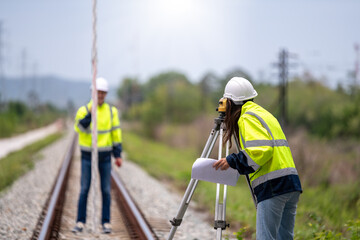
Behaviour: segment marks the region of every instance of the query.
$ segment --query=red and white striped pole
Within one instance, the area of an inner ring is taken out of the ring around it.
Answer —
[[[93,207],[92,205],[93,213],[93,232],[97,233],[97,210],[96,206],[97,188],[98,159],[97,136],[97,107],[98,103],[97,92],[96,80],[97,76],[97,50],[96,45],[97,41],[96,24],[97,20],[96,9],[97,1],[93,0],[93,7],[92,11],[93,15],[93,33],[92,56],[92,107],[91,111],[92,117],[92,144],[91,175],[91,184]]]

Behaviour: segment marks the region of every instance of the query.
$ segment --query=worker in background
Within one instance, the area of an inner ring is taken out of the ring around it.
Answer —
[[[120,127],[120,123],[118,115],[118,110],[114,107],[105,102],[105,98],[109,89],[107,81],[103,78],[97,78],[96,81],[98,100],[97,113],[97,125],[98,137],[97,141],[98,153],[98,167],[100,175],[100,179],[102,196],[102,217],[101,222],[103,230],[103,233],[111,233],[110,216],[110,209],[111,197],[110,193],[111,187],[111,154],[113,154],[115,158],[115,163],[119,168],[122,163],[121,153],[122,151],[122,133]],[[81,153],[81,189],[78,204],[78,208],[76,224],[72,231],[75,233],[82,231],[86,222],[86,215],[88,194],[91,182],[91,166],[92,136],[91,131],[92,127],[91,123],[92,115],[91,117],[92,100],[87,105],[80,107],[77,112],[74,125],[75,131],[79,133],[79,142]]]
[[[300,180],[296,169],[288,143],[279,123],[273,115],[253,101],[258,94],[249,81],[244,78],[234,77],[226,85],[223,98],[227,98],[226,111],[224,121],[225,127],[224,142],[229,141],[231,146],[231,136],[240,144],[242,150],[238,153],[233,153],[215,162],[213,167],[217,169],[226,170],[230,167],[238,170],[239,174],[248,174],[257,200],[256,235],[256,239],[262,240],[279,239],[293,239],[296,210],[299,196],[302,191]]]

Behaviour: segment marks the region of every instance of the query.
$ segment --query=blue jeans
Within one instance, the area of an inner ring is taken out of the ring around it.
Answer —
[[[100,179],[102,196],[102,217],[101,222],[102,224],[106,223],[110,223],[110,215],[111,193],[110,195],[111,187],[111,154],[107,157],[99,158],[98,167],[100,175]],[[82,156],[81,163],[81,189],[78,204],[78,209],[77,222],[86,223],[86,214],[88,194],[90,188],[91,180],[91,158]]]
[[[257,207],[256,230],[256,240],[270,240],[274,239],[285,240],[293,239],[294,235],[295,216],[296,214],[297,205],[299,198],[300,192],[292,192],[284,194],[259,202]]]

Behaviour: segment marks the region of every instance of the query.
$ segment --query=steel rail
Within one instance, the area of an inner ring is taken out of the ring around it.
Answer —
[[[70,170],[77,139],[77,134],[74,134],[73,138],[64,158],[63,162],[51,194],[51,196],[48,201],[48,205],[45,209],[46,214],[43,219],[40,231],[33,235],[32,239],[57,239],[56,233],[59,229],[56,230],[57,221],[59,221],[59,213],[61,216],[62,209],[61,205],[65,194],[68,177]],[[116,172],[112,170],[111,174],[112,182],[112,186],[115,190],[117,202],[121,212],[126,215],[127,224],[131,229],[129,233],[135,239],[147,239],[149,240],[158,239],[151,229],[130,195]]]
[[[45,209],[46,214],[42,219],[41,230],[33,235],[32,239],[39,239],[43,240],[48,239],[56,239],[59,237],[55,234],[59,231],[57,224],[59,220],[59,213],[61,218],[62,207],[58,206],[61,205],[65,194],[67,183],[77,139],[77,134],[74,134],[73,138],[64,158],[63,162],[52,191],[51,196],[48,201],[48,205]],[[115,190],[118,206],[126,217],[126,219],[130,236],[135,239],[150,239],[148,240],[158,239],[151,229],[130,195],[116,172],[112,170],[111,173],[112,186]]]
[[[155,239],[153,235],[153,233],[149,227],[146,221],[138,209],[124,185],[118,176],[113,170],[111,173],[113,183],[116,185],[116,190],[118,194],[119,200],[122,199],[121,203],[126,203],[122,205],[125,209],[126,207],[126,212],[130,215],[128,220],[129,220],[134,227],[139,230],[135,233],[139,236],[140,239],[146,239],[151,240]]]
[[[42,226],[38,239],[42,240],[45,239],[49,239],[51,233],[52,227],[54,220],[56,211],[56,207],[62,194],[64,194],[64,189],[66,182],[67,178],[66,177],[68,174],[70,168],[71,162],[77,139],[77,135],[75,134],[74,134],[70,147],[66,154],[59,174],[53,191],[47,211],[47,213]]]

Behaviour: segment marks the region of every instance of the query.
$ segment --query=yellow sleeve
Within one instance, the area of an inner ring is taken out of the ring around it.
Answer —
[[[120,122],[117,108],[113,106],[112,107],[112,126],[111,133],[112,137],[113,145],[121,144],[122,142],[122,131],[120,127]]]
[[[74,130],[79,133],[79,132],[83,132],[85,131],[81,126],[79,123],[79,121],[83,119],[88,113],[88,111],[87,111],[85,106],[83,106],[79,108],[76,114],[75,119],[74,126]]]
[[[245,114],[247,115],[243,116],[239,122],[239,129],[243,137],[245,142],[245,146],[246,146],[246,142],[266,140],[272,140],[271,136],[267,130],[263,126],[257,118],[251,115]],[[244,151],[245,150],[247,154],[254,162],[260,166],[262,166],[273,157],[273,146],[252,146],[254,147],[245,147]]]

